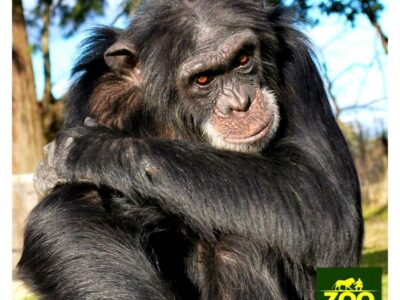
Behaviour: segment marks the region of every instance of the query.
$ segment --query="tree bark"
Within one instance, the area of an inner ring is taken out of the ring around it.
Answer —
[[[60,100],[56,101],[52,93],[51,71],[51,67],[49,43],[51,17],[52,1],[44,1],[44,11],[42,16],[43,26],[41,34],[41,47],[44,65],[44,82],[45,82],[42,101],[41,102],[41,115],[42,125],[44,132],[45,142],[47,143],[53,140],[57,132],[62,126],[63,121],[64,103]]]
[[[43,22],[43,26],[41,34],[41,48],[43,57],[44,67],[44,79],[45,83],[43,96],[41,106],[42,104],[42,112],[45,113],[47,112],[51,103],[54,99],[51,90],[52,86],[51,79],[50,57],[49,48],[49,32],[50,24],[51,4],[46,1],[44,5],[44,12],[42,18]]]
[[[34,171],[38,163],[42,158],[42,150],[44,143],[43,131],[41,123],[40,114],[36,99],[33,70],[27,37],[22,5],[22,0],[13,0],[12,28],[13,32],[12,52],[13,70],[12,74],[13,80],[12,88],[13,90],[12,98],[13,130],[13,174],[25,173]]]
[[[64,118],[64,105],[65,101],[63,96],[63,98],[56,101],[51,101],[46,111],[42,111],[42,125],[44,130],[45,144],[51,142],[55,137],[58,132],[62,127]]]

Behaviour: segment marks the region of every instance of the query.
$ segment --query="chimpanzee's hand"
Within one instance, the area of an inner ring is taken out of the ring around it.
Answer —
[[[33,179],[36,192],[41,197],[45,196],[57,185],[73,182],[88,182],[97,183],[92,179],[96,177],[95,171],[97,154],[110,152],[112,145],[112,141],[119,137],[109,129],[103,126],[98,126],[92,119],[88,118],[85,121],[85,126],[80,126],[65,130],[58,134],[54,141],[45,146],[44,151],[45,156],[37,168]],[[99,151],[104,147],[109,151]]]
[[[42,198],[48,194],[55,186],[67,183],[67,180],[58,176],[56,172],[54,167],[50,164],[54,159],[49,157],[55,154],[54,150],[50,148],[55,148],[55,142],[51,142],[53,143],[47,144],[44,148],[44,156],[45,154],[44,160],[40,162],[35,172],[33,177],[33,181],[34,187],[39,198]]]

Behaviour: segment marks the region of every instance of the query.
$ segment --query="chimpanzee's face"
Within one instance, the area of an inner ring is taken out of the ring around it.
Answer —
[[[196,54],[184,61],[179,69],[177,81],[178,91],[182,100],[208,111],[207,115],[202,123],[202,131],[207,142],[211,145],[218,148],[244,152],[260,152],[274,135],[278,127],[279,119],[279,113],[274,94],[267,88],[262,78],[260,47],[257,37],[251,30],[244,30],[225,36],[224,31],[220,32],[220,36],[205,34],[203,38],[199,38]]]

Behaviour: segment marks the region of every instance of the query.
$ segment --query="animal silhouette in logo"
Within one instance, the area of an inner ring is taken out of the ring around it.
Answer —
[[[355,279],[351,277],[345,280],[337,280],[333,286],[334,289],[337,290],[343,290],[343,286],[344,288],[344,290],[351,290],[352,285],[355,283]],[[359,280],[361,281],[360,278]]]

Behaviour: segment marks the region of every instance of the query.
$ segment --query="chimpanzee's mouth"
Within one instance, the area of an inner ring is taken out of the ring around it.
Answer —
[[[251,144],[259,141],[260,140],[265,139],[270,131],[272,124],[273,124],[273,120],[269,120],[266,124],[262,124],[265,125],[261,127],[252,134],[248,136],[244,137],[224,137],[224,139],[227,143],[238,144]]]
[[[279,112],[274,94],[265,89],[261,89],[257,94],[249,109],[244,114],[234,114],[230,117],[221,117],[218,113],[214,113],[209,121],[205,123],[203,130],[205,135],[212,146],[218,148],[242,152],[260,152],[274,135],[277,129],[279,122]]]

